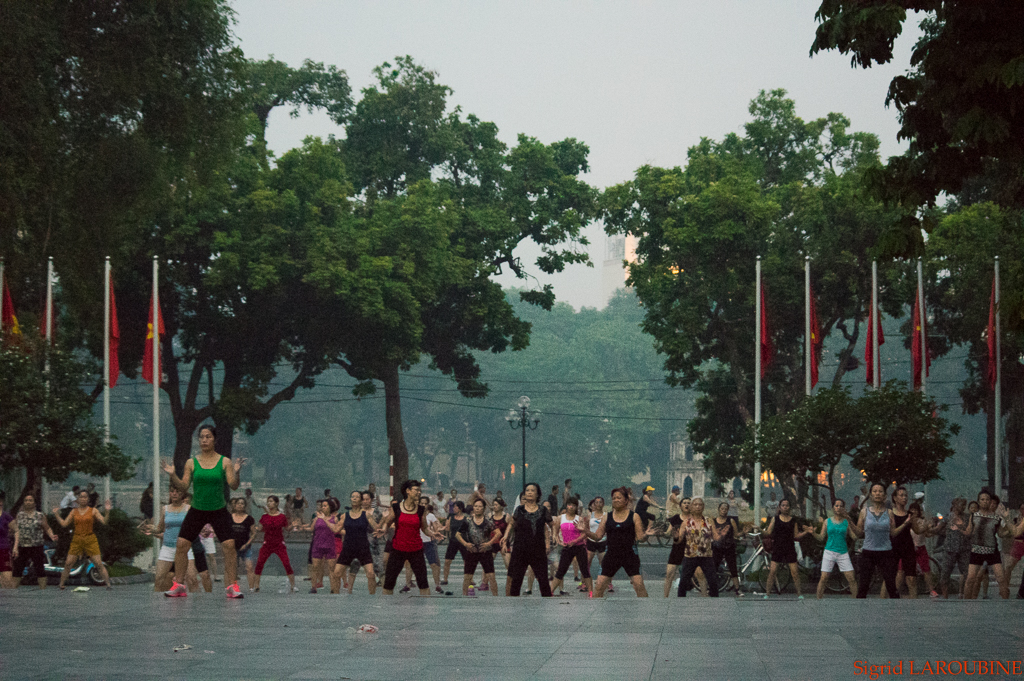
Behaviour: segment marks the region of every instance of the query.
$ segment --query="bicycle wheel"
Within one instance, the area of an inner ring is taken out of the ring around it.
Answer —
[[[826,581],[826,587],[830,592],[839,593],[849,593],[849,585],[841,571],[833,570],[829,575]]]

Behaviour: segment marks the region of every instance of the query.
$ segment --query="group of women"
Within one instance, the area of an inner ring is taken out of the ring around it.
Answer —
[[[555,517],[536,483],[528,483],[514,512],[506,515],[504,500],[495,499],[488,518],[488,502],[480,493],[472,497],[468,516],[463,502],[455,502],[442,529],[418,480],[407,480],[383,517],[375,516],[373,493],[352,491],[349,509],[341,514],[337,498],[319,500],[315,517],[303,529],[313,531],[309,555],[311,590],[314,594],[329,579],[331,593],[352,592],[356,561],[366,573],[370,595],[376,593],[375,548],[385,534],[383,592],[392,595],[402,570],[409,566],[421,596],[430,595],[426,564],[434,569],[435,591],[442,592],[453,558],[461,552],[464,560],[463,594],[472,592],[477,568],[483,570],[481,588],[499,596],[494,567],[495,555],[501,555],[507,568],[506,596],[519,596],[528,572],[538,580],[542,596],[565,595],[562,585],[570,566],[582,572],[581,587],[600,599],[611,587],[613,577],[623,569],[638,597],[647,597],[637,545],[656,530],[644,528],[627,487],[613,489],[608,513],[600,496],[591,501],[589,515],[580,514],[578,499],[569,498]],[[925,522],[920,503],[910,504],[906,488],[896,487],[887,506],[886,485],[875,483],[856,519],[850,517],[840,499],[820,527],[798,526],[785,499],[764,533],[772,538],[769,592],[780,567],[788,568],[801,599],[795,542],[808,534],[825,543],[817,594],[820,599],[828,576],[837,566],[848,580],[853,597],[864,598],[877,569],[884,583],[881,596],[896,598],[904,580],[912,598],[917,596],[917,571],[922,567],[932,596],[939,596],[927,569],[929,560],[923,539],[946,528],[946,559],[939,588],[948,597],[951,568],[960,566],[962,597],[975,599],[991,568],[1003,598],[1009,598],[1009,574],[1024,554],[1024,511],[1015,523],[999,507],[999,498],[983,491],[969,508],[962,499],[954,500],[948,521]],[[243,458],[232,461],[216,453],[213,426],[199,428],[199,453],[188,461],[180,478],[170,464],[163,466],[170,478],[169,503],[162,507],[150,532],[163,538],[154,587],[170,597],[186,597],[190,573],[198,575],[206,591],[212,591],[199,536],[212,533],[222,543],[225,559],[224,578],[227,598],[243,598],[237,577],[239,563],[246,569],[250,592],[258,592],[264,567],[271,554],[281,559],[292,591],[298,591],[284,540],[290,524],[275,495],[267,498],[266,512],[257,521],[246,513],[244,499],[225,500],[225,488],[237,489]],[[677,570],[681,571],[677,596],[684,597],[697,577],[713,598],[718,595],[717,579],[708,579],[725,560],[736,592],[740,591],[736,562],[737,520],[726,501],[719,505],[717,517],[704,517],[704,500],[683,498],[671,523],[673,544],[664,579],[666,598]],[[64,589],[69,567],[83,554],[95,560],[109,586],[93,528],[94,522],[106,523],[106,515],[89,506],[88,494],[82,491],[76,508],[58,522],[76,527],[61,585]],[[16,527],[30,545],[47,526],[28,497]],[[848,539],[863,537],[859,581],[855,577]],[[1015,537],[1012,556],[1004,570],[997,538]],[[450,541],[442,582],[437,550],[446,530]],[[548,556],[553,542],[561,547],[560,561],[549,581]],[[264,537],[253,567],[252,543],[259,531]],[[600,573],[594,585],[590,568],[596,555]]]

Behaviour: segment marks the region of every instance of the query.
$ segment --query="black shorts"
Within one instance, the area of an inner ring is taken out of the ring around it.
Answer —
[[[798,562],[795,545],[790,544],[788,547],[776,545],[771,552],[771,561],[780,564],[790,564]],[[787,544],[790,542],[782,542]]]
[[[372,556],[368,544],[363,546],[352,546],[349,541],[345,543],[337,560],[337,564],[349,567],[354,561],[358,561],[360,566],[373,565]]]
[[[673,544],[667,563],[668,565],[677,566],[681,565],[685,557],[685,549],[686,545],[685,541],[681,541]]]
[[[449,542],[445,552],[445,560],[453,560],[457,554],[461,555],[465,562],[467,559],[467,553],[461,543],[456,540]]]
[[[991,566],[1001,565],[1001,557],[999,551],[987,554],[978,553],[971,551],[970,553],[969,564],[980,566],[986,565]]]
[[[897,570],[904,572],[905,576],[910,577],[916,577],[918,572],[917,567],[917,559],[916,550],[911,541],[905,545],[897,546],[893,546],[893,551],[897,561]]]
[[[232,518],[230,512],[225,508],[209,511],[204,511],[192,507],[186,514],[179,533],[179,539],[184,539],[190,543],[195,541],[206,524],[210,524],[213,529],[218,540],[223,544],[230,540],[234,546],[234,539],[232,533]]]
[[[588,552],[595,553],[605,553],[607,550],[607,541],[603,540],[599,542],[595,542],[587,538],[586,543],[586,548]]]
[[[466,552],[465,553],[464,575],[473,575],[478,565],[482,567],[485,575],[494,573],[494,555],[491,551],[481,552]]]
[[[627,576],[631,578],[640,574],[640,560],[637,553],[632,551],[628,552],[620,553],[607,552],[601,566],[601,575],[610,579],[614,577],[616,573],[620,568],[625,570]]]

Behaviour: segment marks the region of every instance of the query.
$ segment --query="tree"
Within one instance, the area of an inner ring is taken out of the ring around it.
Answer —
[[[849,132],[849,121],[837,113],[806,123],[796,116],[794,103],[780,90],[762,93],[749,105],[753,120],[745,126],[746,136],[730,135],[720,142],[705,139],[689,150],[686,168],[640,168],[632,181],[607,189],[600,200],[607,232],[636,235],[638,262],[629,265],[629,281],[646,309],[643,329],[653,336],[657,352],[664,354],[669,384],[700,389],[697,418],[690,423],[691,441],[720,480],[750,473],[734,454],[753,416],[755,257],[762,256],[767,308],[776,355],[764,381],[766,414],[786,413],[803,399],[804,256],[811,256],[817,308],[824,338],[839,327],[847,342],[834,369],[834,385],[857,363],[852,357],[869,299],[871,250],[886,216],[884,207],[865,192],[864,175],[878,167],[877,140],[870,134]],[[886,289],[883,300],[895,311],[903,305]]]
[[[281,106],[291,106],[290,116],[297,117],[303,107],[310,112],[319,109],[325,110],[334,122],[343,125],[352,106],[351,91],[346,73],[333,65],[325,66],[321,63],[306,59],[298,69],[293,69],[284,63],[273,59],[273,55],[267,60],[247,60],[244,79],[244,91],[258,123],[259,138],[263,141],[271,110]]]
[[[946,409],[919,391],[907,391],[906,384],[899,381],[889,381],[879,389],[867,392],[859,401],[858,410],[861,417],[861,429],[860,442],[850,462],[855,468],[862,471],[867,480],[889,482],[898,485],[940,479],[939,465],[954,453],[949,444],[949,435],[959,433],[959,427],[948,423],[938,412]]]
[[[815,15],[819,23],[810,53],[834,49],[851,56],[851,65],[867,68],[892,61],[894,40],[901,34],[908,10],[926,13],[921,23],[922,34],[912,53],[909,71],[891,80],[885,103],[896,105],[901,126],[897,137],[910,143],[905,155],[893,158],[875,180],[881,196],[903,208],[903,216],[886,233],[883,243],[888,252],[901,255],[922,252],[921,227],[930,231],[935,225],[917,210],[934,205],[940,194],[959,194],[973,177],[991,172],[1005,180],[992,189],[998,201],[1007,206],[1024,207],[1024,114],[1019,105],[1024,90],[1024,6],[1013,0],[999,0],[982,4],[966,0],[824,0]]]
[[[114,443],[104,443],[104,430],[92,422],[92,398],[79,387],[92,378],[93,370],[72,355],[57,351],[46,353],[50,371],[44,369],[44,345],[25,337],[19,343],[7,342],[0,350],[0,470],[7,472],[23,469],[27,472],[25,486],[12,506],[17,509],[26,494],[38,492],[43,478],[51,482],[62,482],[74,471],[97,477],[109,475],[116,481],[131,478],[138,461],[123,454]]]
[[[121,268],[139,249],[147,247],[156,216],[188,186],[204,183],[231,149],[241,121],[234,93],[242,56],[230,39],[231,14],[224,0],[199,0],[187,3],[110,0],[82,3],[65,0],[0,4],[0,29],[6,37],[0,45],[0,210],[0,250],[6,258],[6,272],[19,309],[42,309],[47,257],[53,255],[69,317],[63,326],[72,346],[78,344],[88,328],[97,344],[102,317],[102,270],[104,256],[110,255]]]
[[[1024,365],[1018,359],[1024,352],[1024,272],[1021,265],[1024,255],[1020,238],[1021,212],[986,202],[955,208],[935,218],[935,227],[927,243],[931,310],[934,317],[933,332],[947,337],[951,346],[966,346],[967,354],[964,363],[968,376],[960,390],[965,414],[976,414],[983,410],[987,416],[987,459],[989,487],[994,488],[995,469],[994,442],[995,426],[994,395],[987,378],[988,365],[987,328],[993,279],[993,256],[999,254],[1002,296],[1000,301],[1003,408],[1006,418],[1006,450],[1004,459],[1008,461],[1010,501],[1024,500],[1024,476],[1020,465],[1024,454]]]
[[[511,151],[497,137],[497,127],[470,115],[463,120],[460,109],[447,110],[450,89],[436,81],[436,75],[405,56],[374,69],[378,84],[366,88],[348,120],[342,149],[345,162],[361,202],[356,212],[360,231],[357,238],[369,248],[358,264],[368,276],[360,276],[357,295],[337,298],[337,337],[342,338],[336,362],[363,384],[358,392],[365,394],[373,390],[372,378],[384,383],[387,433],[397,479],[408,475],[408,451],[402,430],[399,374],[425,356],[442,372],[453,377],[463,395],[483,396],[487,392],[474,351],[502,352],[527,346],[530,326],[518,318],[491,276],[507,265],[520,279],[529,276],[512,250],[526,239],[541,245],[542,251],[535,264],[544,273],[560,272],[567,264],[588,262],[582,228],[596,216],[595,191],[577,177],[587,171],[587,147],[573,138],[547,145],[521,134]],[[540,290],[521,293],[521,299],[550,309],[555,299],[549,285]],[[330,285],[338,286],[355,264],[339,265]]]
[[[920,393],[906,390],[906,384],[891,380],[878,390],[869,391],[856,400],[851,397],[848,387],[834,387],[817,392],[788,413],[773,416],[761,424],[756,445],[751,428],[742,446],[743,457],[751,463],[757,459],[783,483],[791,478],[803,481],[806,486],[827,488],[832,501],[836,500],[836,473],[844,463],[862,472],[867,480],[905,484],[939,479],[939,465],[954,453],[948,442],[949,433],[956,434],[960,429],[936,414],[939,408],[936,402]]]

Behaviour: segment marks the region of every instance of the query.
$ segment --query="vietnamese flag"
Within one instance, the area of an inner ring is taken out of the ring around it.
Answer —
[[[874,363],[875,359],[872,339],[874,330],[874,307],[869,304],[869,312],[867,332],[867,339],[864,358],[866,365],[866,379],[868,383],[873,385],[874,378]],[[879,319],[879,327],[877,333],[879,349],[885,342],[882,326]],[[879,369],[879,377],[881,373]]]
[[[0,288],[3,288],[2,304],[0,302],[0,319],[2,323],[3,332],[9,334],[21,335],[21,330],[15,312],[12,298],[9,289],[5,284],[5,280],[0,280]]]
[[[994,390],[997,382],[996,329],[995,316],[996,318],[995,279],[993,279],[992,289],[990,301],[990,309],[986,337],[987,342],[988,358],[987,377],[990,390]]]
[[[761,312],[760,326],[761,334],[761,345],[760,349],[761,357],[761,364],[760,371],[762,379],[766,375],[767,371],[773,360],[774,356],[774,346],[771,337],[771,333],[767,315],[767,310],[765,302],[764,288],[763,283],[760,290]]]
[[[105,330],[109,335],[109,368],[108,387],[116,387],[119,374],[119,340],[120,338],[113,284],[111,278],[109,295],[110,297],[110,328]]]
[[[920,388],[922,383],[922,361],[921,352],[922,334],[927,338],[926,320],[922,318],[922,313],[919,307],[919,302],[921,298],[920,289],[918,289],[918,294],[915,298],[912,316],[913,329],[911,342],[913,374],[913,386],[915,390]],[[930,351],[927,347],[927,341],[925,340],[924,376],[930,376],[929,370],[931,362]]]
[[[147,333],[143,357],[142,375],[143,379],[150,383],[154,383],[153,368],[154,359],[153,354],[153,325],[152,321],[155,309],[158,322],[158,335],[163,336],[165,332],[164,322],[162,316],[162,312],[151,296],[149,308],[150,313],[147,323]],[[157,349],[157,366],[162,367],[161,360],[159,354],[159,349]],[[161,381],[161,376],[157,375],[155,383],[159,385]]]
[[[819,365],[823,340],[821,330],[816,311],[815,300],[812,287],[809,296],[810,318],[810,327],[811,363],[810,367],[811,379],[811,387],[815,387],[819,379]]]

